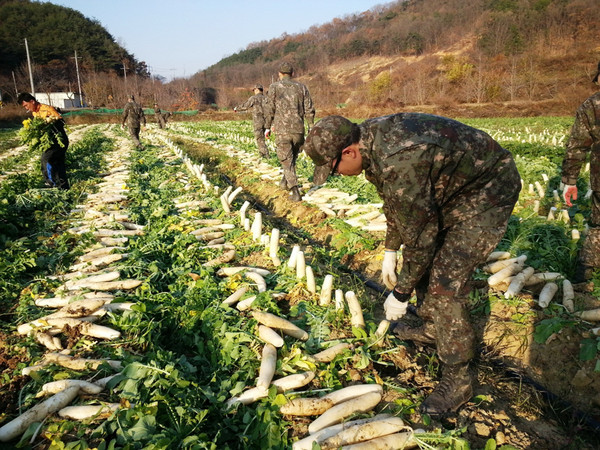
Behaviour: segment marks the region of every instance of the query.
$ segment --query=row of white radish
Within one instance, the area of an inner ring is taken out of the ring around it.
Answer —
[[[341,423],[352,415],[372,411],[380,402],[383,395],[382,386],[375,384],[349,386],[318,398],[295,398],[280,408],[282,413],[291,416],[318,416],[309,427],[309,436],[294,444],[294,449],[312,448],[313,442],[317,442],[324,448],[356,448],[351,445],[365,445],[369,448],[398,448],[399,443],[407,448],[415,446],[414,433],[401,419],[387,415],[378,415],[367,421]],[[259,324],[256,329],[258,337],[264,342],[259,373],[254,386],[228,401],[227,406],[234,407],[238,404],[246,405],[267,397],[270,386],[274,386],[280,391],[291,397],[294,393],[293,389],[301,388],[311,382],[315,375],[313,371],[303,372],[274,380],[277,358],[277,349],[285,345],[282,335],[301,340],[308,340],[309,334],[284,318],[252,308],[256,295],[243,298],[248,292],[248,286],[242,286],[222,302],[226,305],[242,311],[251,310],[251,315]],[[252,224],[247,216],[250,203],[244,202],[239,211],[239,226],[250,232],[254,240],[265,245],[275,266],[279,266],[279,229],[273,228],[270,234],[264,234],[261,213],[256,211]],[[296,271],[297,282],[305,282],[308,291],[316,295],[316,285],[311,267],[305,264],[304,254],[299,246],[293,246],[286,269]],[[267,291],[264,276],[269,275],[269,270],[255,267],[239,266],[235,267],[223,267],[217,271],[217,275],[228,276],[240,273],[255,284],[258,293]],[[344,309],[344,298],[349,310],[352,327],[365,328],[361,306],[354,292],[346,292],[335,290],[336,308]],[[305,356],[315,363],[329,363],[339,354],[351,348],[350,343],[340,343],[315,354]],[[318,302],[322,306],[328,306],[332,300],[333,276],[325,275]],[[231,213],[234,206],[232,201],[241,189],[228,188],[220,197],[224,212]],[[194,164],[170,140],[160,139],[188,164]],[[389,325],[388,321],[383,321],[375,334],[382,339]],[[197,176],[203,172],[199,166],[190,170]],[[311,404],[321,405],[317,407],[306,406]],[[215,189],[207,187],[207,192]]]
[[[132,303],[113,303],[114,296],[110,291],[132,289],[142,284],[139,280],[121,280],[119,271],[109,270],[111,265],[128,256],[124,253],[113,253],[124,249],[130,234],[136,235],[143,232],[143,227],[128,222],[127,214],[120,207],[120,203],[127,198],[126,180],[129,176],[129,169],[120,162],[125,155],[120,154],[117,161],[113,160],[113,167],[99,186],[100,192],[88,195],[88,202],[73,211],[74,216],[83,213],[83,222],[72,228],[70,232],[84,232],[93,229],[98,242],[72,266],[70,272],[60,277],[65,283],[55,291],[55,297],[35,299],[36,306],[47,308],[57,308],[54,312],[28,323],[18,325],[17,332],[22,335],[33,335],[40,344],[46,347],[48,351],[36,364],[23,369],[23,375],[28,376],[50,364],[55,364],[77,371],[96,369],[103,364],[107,364],[117,371],[122,370],[122,362],[114,360],[81,358],[70,355],[71,350],[63,348],[59,334],[74,330],[89,338],[109,340],[118,339],[121,335],[120,331],[97,323],[107,314],[131,309]],[[118,403],[95,402],[88,404],[68,406],[82,396],[100,395],[111,378],[82,380],[74,379],[56,381],[44,384],[37,397],[52,395],[0,428],[0,441],[5,442],[18,438],[33,422],[44,421],[47,416],[57,412],[60,417],[73,420],[108,417],[119,407]],[[115,225],[125,228],[120,230],[99,227]],[[36,438],[35,432],[31,442]]]

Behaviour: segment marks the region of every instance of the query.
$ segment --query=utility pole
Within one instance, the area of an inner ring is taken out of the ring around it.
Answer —
[[[27,58],[29,74],[30,78],[31,94],[33,96],[35,96],[35,90],[33,81],[33,77],[32,73],[31,64],[28,46],[27,37],[23,40],[25,41],[25,45]]]
[[[15,76],[14,71],[12,71],[12,75],[15,91],[16,96],[18,97],[19,92],[18,92],[16,80]]]
[[[80,98],[80,106],[83,107],[83,96],[81,88],[80,78],[78,64],[78,59],[77,52],[75,49],[75,56],[74,56],[76,68],[77,77],[78,85],[78,91]]]

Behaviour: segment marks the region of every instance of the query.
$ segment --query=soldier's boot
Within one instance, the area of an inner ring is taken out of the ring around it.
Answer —
[[[302,200],[302,197],[299,190],[298,186],[293,186],[295,187],[291,188],[291,200],[295,202],[298,202]]]
[[[439,415],[456,411],[471,398],[473,394],[472,385],[472,379],[469,372],[468,363],[444,366],[443,376],[438,385],[430,395],[425,400],[421,405],[420,410],[421,414],[427,414],[431,416]]]
[[[393,330],[394,335],[402,340],[406,340],[418,342],[426,344],[435,344],[436,341],[434,325],[430,322],[426,322],[422,325],[417,327],[412,327],[405,323],[399,321]]]
[[[290,189],[288,187],[287,181],[285,175],[282,178],[282,179],[279,184],[280,189],[286,190]]]

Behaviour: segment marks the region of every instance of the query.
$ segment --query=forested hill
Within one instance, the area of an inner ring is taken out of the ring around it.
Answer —
[[[10,76],[13,71],[17,73],[17,79],[26,69],[27,65],[25,39],[27,39],[30,57],[37,72],[35,80],[51,89],[65,88],[68,83],[76,81],[74,54],[77,50],[79,68],[86,71],[123,73],[123,65],[138,75],[147,76],[148,72],[145,63],[136,61],[134,57],[118,44],[110,33],[97,21],[89,19],[76,10],[48,3],[40,3],[27,0],[0,0],[0,76],[5,77]]]
[[[370,105],[425,105],[476,104],[525,101],[564,105],[569,114],[574,104],[589,94],[593,75],[600,55],[600,3],[596,0],[406,0],[386,3],[363,12],[338,18],[328,23],[316,25],[301,33],[281,36],[267,41],[250,43],[247,48],[222,60],[193,77],[199,85],[217,88],[224,103],[238,101],[240,88],[252,86],[256,82],[270,83],[280,62],[286,60],[295,64],[297,76],[316,94],[318,106],[325,107],[355,104]]]

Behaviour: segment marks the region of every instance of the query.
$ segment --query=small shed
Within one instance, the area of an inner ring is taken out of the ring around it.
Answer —
[[[73,92],[60,92],[44,93],[38,92],[34,95],[38,102],[48,104],[54,107],[65,109],[80,108],[85,106],[85,102],[83,97],[81,94]]]

